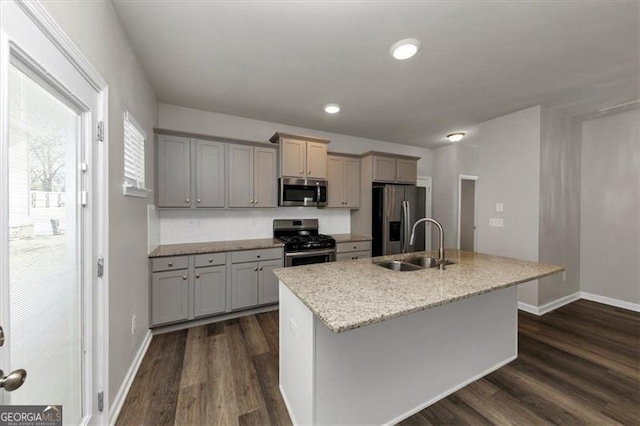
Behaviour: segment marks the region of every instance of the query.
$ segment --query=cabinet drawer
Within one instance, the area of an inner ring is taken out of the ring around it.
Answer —
[[[348,252],[344,252],[337,255],[336,258],[337,261],[351,260],[368,258],[371,257],[371,252],[367,250],[367,251]]]
[[[281,259],[283,256],[283,248],[270,248],[272,249],[249,250],[232,252],[232,263],[254,262],[257,261],[270,260]]]
[[[194,256],[195,258],[195,268],[201,267],[223,265],[226,263],[226,253],[214,253],[210,254],[203,254]]]
[[[188,256],[175,256],[173,257],[168,257],[156,258],[152,259],[152,272],[164,271],[168,271],[188,268]]]
[[[360,251],[367,251],[371,250],[371,241],[358,241],[360,242],[338,243],[336,249],[337,253],[351,252]]]

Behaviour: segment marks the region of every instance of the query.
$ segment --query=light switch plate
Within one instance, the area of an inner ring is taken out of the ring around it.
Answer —
[[[502,212],[504,211],[504,207],[502,202],[498,202],[500,203],[496,203],[496,212]]]

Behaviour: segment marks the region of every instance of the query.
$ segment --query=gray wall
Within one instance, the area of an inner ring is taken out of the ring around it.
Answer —
[[[540,217],[539,240],[539,261],[563,265],[566,269],[566,282],[562,282],[562,274],[556,274],[539,280],[539,306],[549,302],[574,293],[580,290],[580,176],[581,127],[579,122],[547,107],[542,107],[540,170]]]
[[[153,189],[153,128],[156,122],[157,105],[155,96],[129,44],[120,21],[111,2],[62,2],[48,1],[43,4],[58,23],[106,80],[109,86],[109,209],[109,252],[106,260],[109,276],[109,399],[112,401],[148,330],[147,209],[147,203],[153,201],[122,196],[123,170],[123,113],[128,110],[145,129],[149,138],[146,147],[146,178],[148,188]],[[137,329],[135,335],[131,335],[131,318],[134,314],[137,318]]]
[[[631,303],[640,304],[640,110],[634,110],[584,122],[582,126],[581,233],[580,247],[581,287],[582,291]]]

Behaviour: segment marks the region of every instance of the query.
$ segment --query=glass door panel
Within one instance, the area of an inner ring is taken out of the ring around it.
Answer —
[[[21,387],[5,396],[12,405],[62,405],[64,422],[77,424],[82,418],[82,259],[81,210],[78,202],[79,184],[79,161],[81,153],[81,115],[65,104],[52,88],[11,65],[9,73],[9,109],[8,172],[9,209],[8,250],[9,282],[9,325],[5,329],[9,351],[10,371],[19,368],[27,370],[27,379]]]

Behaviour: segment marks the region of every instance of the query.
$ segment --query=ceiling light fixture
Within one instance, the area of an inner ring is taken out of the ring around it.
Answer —
[[[419,40],[411,38],[407,38],[399,41],[393,44],[390,49],[390,52],[393,57],[398,60],[406,60],[416,55],[421,47],[421,44]]]
[[[461,132],[457,132],[455,133],[454,133],[447,135],[447,139],[451,142],[455,143],[460,141],[464,138],[465,134],[466,133]]]
[[[340,112],[340,105],[333,103],[329,103],[331,104],[326,104],[324,107],[324,111],[329,114],[335,114],[339,112]]]

